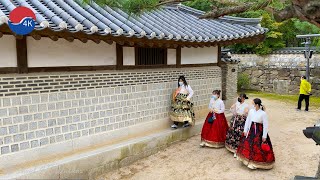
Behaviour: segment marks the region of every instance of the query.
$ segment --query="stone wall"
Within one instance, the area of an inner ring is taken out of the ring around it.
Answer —
[[[250,89],[261,90],[267,92],[273,92],[281,94],[299,94],[300,77],[306,73],[306,61],[303,54],[273,54],[265,56],[260,56],[253,54],[234,54],[232,58],[237,58],[241,60],[239,67],[239,73],[244,73],[249,75],[250,79]],[[320,96],[320,54],[314,54],[312,59],[310,61],[310,81],[312,85],[312,93],[317,96]]]
[[[184,68],[178,69],[144,70],[110,71],[94,72],[49,74],[5,75],[0,76],[0,87],[1,93],[0,102],[0,162],[8,161],[2,167],[11,165],[18,158],[20,163],[42,157],[76,150],[103,142],[117,134],[128,135],[128,127],[133,127],[140,133],[150,130],[158,123],[169,124],[168,114],[171,102],[172,91],[177,87],[177,78],[181,75],[185,75],[188,82],[192,87],[195,93],[192,99],[194,103],[196,112],[206,108],[213,89],[221,89],[221,70],[218,66],[207,67]]]
[[[223,91],[222,95],[222,99],[225,100],[225,105],[227,109],[232,106],[232,105],[234,102],[234,100],[237,96],[237,86],[238,68],[238,64],[224,63],[223,63],[221,67],[222,73],[222,91]]]

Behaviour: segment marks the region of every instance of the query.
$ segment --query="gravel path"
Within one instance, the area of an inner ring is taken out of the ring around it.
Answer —
[[[267,112],[269,116],[270,130],[269,134],[273,144],[276,160],[276,164],[272,170],[249,170],[238,161],[233,158],[233,154],[229,153],[225,148],[221,149],[199,148],[200,139],[199,135],[191,138],[186,141],[180,142],[172,145],[163,151],[149,157],[141,160],[131,165],[106,174],[97,179],[113,180],[117,179],[148,180],[171,180],[206,179],[210,180],[215,179],[264,179],[268,180],[273,179],[292,179],[296,175],[314,176],[317,170],[319,159],[319,149],[312,140],[306,138],[301,131],[307,126],[312,126],[320,117],[319,110],[311,110],[311,112],[295,112],[295,104],[289,104],[262,99],[263,103],[267,108]]]

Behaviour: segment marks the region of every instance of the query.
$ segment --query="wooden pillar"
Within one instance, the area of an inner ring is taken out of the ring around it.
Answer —
[[[221,55],[221,46],[218,46],[218,55],[217,64],[220,68],[222,64]]]
[[[122,46],[118,44],[116,44],[116,69],[118,70],[122,70],[123,68],[123,46]]]
[[[177,47],[176,52],[176,68],[181,68],[181,47],[179,47],[181,46]]]
[[[28,73],[28,68],[27,51],[27,40],[26,36],[21,37],[23,38],[16,38],[16,43],[17,61],[17,65],[18,73]]]

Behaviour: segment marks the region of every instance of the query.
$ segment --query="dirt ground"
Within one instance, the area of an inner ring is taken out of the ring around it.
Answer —
[[[219,149],[199,148],[200,139],[200,135],[190,138],[189,140],[177,143],[158,153],[147,158],[141,160],[131,165],[103,175],[98,179],[113,180],[119,179],[146,180],[171,180],[206,179],[210,180],[215,179],[285,179],[292,179],[296,175],[314,176],[317,170],[319,159],[319,147],[310,139],[305,138],[302,131],[306,126],[312,126],[320,117],[320,111],[313,109],[309,112],[299,112],[295,111],[295,104],[288,104],[281,102],[262,99],[263,104],[266,106],[269,119],[270,129],[269,133],[274,149],[276,161],[274,168],[271,170],[251,170],[244,166],[240,162],[233,158],[233,154],[229,153],[225,148]]]

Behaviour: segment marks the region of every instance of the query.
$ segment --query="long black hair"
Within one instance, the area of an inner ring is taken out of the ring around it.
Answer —
[[[182,80],[186,88],[188,86],[187,82],[184,76],[180,76],[178,79],[178,87],[180,87],[179,83],[180,81],[181,80]]]
[[[255,102],[253,103],[259,105],[260,108],[264,111],[265,108],[264,107],[262,104],[262,103],[261,99],[257,98],[256,97],[253,101]]]
[[[238,96],[241,98],[248,99],[247,95],[244,93],[243,93]]]
[[[220,98],[221,90],[215,90],[211,93],[218,95]]]

